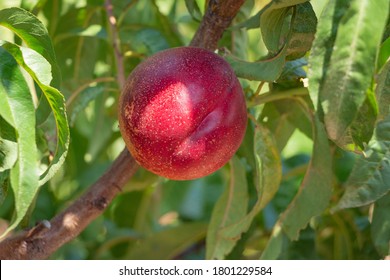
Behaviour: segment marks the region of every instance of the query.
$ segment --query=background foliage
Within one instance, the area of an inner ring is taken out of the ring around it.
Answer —
[[[140,169],[106,211],[77,238],[64,246],[53,255],[54,259],[367,259],[380,259],[390,254],[390,45],[389,2],[385,0],[280,0],[247,0],[219,43],[219,52],[233,67],[241,82],[246,95],[249,117],[245,139],[237,154],[225,167],[211,175],[197,180],[180,182],[167,180]],[[125,146],[118,130],[117,103],[120,92],[113,42],[119,43],[127,76],[144,58],[164,49],[189,44],[207,7],[205,0],[113,0],[118,37],[110,29],[103,0],[20,0],[2,0],[0,7],[0,227],[14,231],[55,216],[99,177]]]

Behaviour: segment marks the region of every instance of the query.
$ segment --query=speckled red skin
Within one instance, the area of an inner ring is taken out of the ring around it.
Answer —
[[[209,51],[200,48],[188,47],[182,47],[165,50],[150,57],[136,67],[128,78],[120,100],[119,109],[119,122],[122,135],[128,149],[139,164],[150,171],[164,177],[176,180],[188,180],[203,177],[219,169],[235,154],[241,143],[246,130],[247,116],[244,96],[239,82],[229,64],[219,56]]]

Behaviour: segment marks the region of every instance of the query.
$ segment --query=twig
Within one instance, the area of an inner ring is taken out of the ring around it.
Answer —
[[[309,94],[308,89],[303,87],[299,88],[295,88],[283,91],[275,92],[272,91],[264,93],[259,95],[255,95],[247,104],[248,107],[252,107],[271,102],[284,99],[291,98],[295,98],[299,96],[305,96]]]
[[[64,244],[73,239],[81,233],[90,222],[103,213],[105,209],[133,175],[137,169],[138,165],[128,151],[125,149],[113,163],[103,176],[98,179],[87,191],[87,192],[75,201],[66,209],[61,213],[53,218],[49,223],[46,221],[29,230],[18,233],[4,240],[0,244],[0,259],[43,259],[47,258]],[[217,6],[217,1],[211,0],[208,9],[213,9],[207,12],[196,35],[190,45],[206,48],[210,50],[214,50],[225,28],[228,27],[233,17],[238,11],[244,0],[234,0],[220,1]],[[122,89],[124,83],[123,60],[116,42],[114,48],[116,54],[118,71],[118,80]],[[110,0],[105,1],[108,16],[111,20],[112,12],[112,5]],[[115,22],[110,21],[110,25],[116,34]]]
[[[47,258],[60,247],[80,234],[88,224],[101,214],[137,170],[138,166],[127,150],[126,148],[113,163],[103,176],[88,189],[88,191],[61,213],[49,222],[40,223],[32,229],[23,232],[9,238],[0,243],[0,259],[43,259]]]
[[[219,0],[210,0],[207,9],[200,25],[190,44],[192,46],[196,46],[211,50],[217,49],[218,42],[226,28],[231,24],[231,22],[238,12],[245,0],[227,0],[223,1]]]
[[[120,49],[120,42],[117,31],[117,22],[113,12],[113,8],[112,1],[110,0],[105,0],[105,7],[108,19],[109,26],[111,31],[111,40],[113,45],[115,58],[116,62],[117,71],[118,79],[120,90],[122,90],[124,86],[126,80],[124,67],[123,56]]]
[[[109,82],[114,82],[115,80],[115,78],[111,77],[99,77],[82,85],[74,91],[71,95],[66,101],[66,105],[68,108],[71,104],[77,97],[81,92],[90,86],[96,83]]]

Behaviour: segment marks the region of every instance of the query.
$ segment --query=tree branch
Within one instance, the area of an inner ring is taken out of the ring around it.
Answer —
[[[63,245],[77,236],[84,230],[86,226],[102,213],[137,170],[138,165],[126,148],[113,163],[111,167],[87,190],[87,192],[75,201],[66,209],[61,213],[53,218],[50,222],[44,221],[29,230],[18,233],[4,240],[0,244],[0,259],[46,259]],[[226,28],[230,25],[231,21],[238,11],[244,0],[230,0],[224,1],[210,0],[208,9],[194,38],[191,43],[191,46],[202,47],[211,50],[215,50],[219,39]],[[120,55],[118,42],[114,43],[114,49],[117,61],[118,80],[121,89],[124,83],[123,68],[123,61]],[[110,0],[105,1],[108,17],[112,17],[112,5]],[[116,33],[116,27],[114,21],[111,26]],[[117,38],[115,34],[112,39]]]
[[[48,257],[60,247],[80,234],[88,224],[101,214],[137,170],[138,165],[125,148],[111,166],[100,179],[91,186],[86,193],[79,198],[60,214],[52,219],[49,224],[47,221],[39,224],[30,230],[18,234],[7,239],[0,243],[0,259],[44,259]]]
[[[192,46],[196,46],[215,51],[213,50],[217,49],[218,42],[222,36],[224,31],[231,23],[231,22],[238,12],[240,8],[246,0],[227,0],[223,1],[219,0],[209,0],[208,7],[200,25],[190,44]]]
[[[124,87],[124,85],[126,80],[124,68],[123,55],[121,52],[120,47],[120,41],[118,36],[117,27],[117,22],[113,12],[113,8],[112,1],[110,0],[105,0],[105,7],[108,19],[108,23],[110,28],[111,34],[111,39],[113,46],[116,63],[118,79],[119,86],[121,91]]]

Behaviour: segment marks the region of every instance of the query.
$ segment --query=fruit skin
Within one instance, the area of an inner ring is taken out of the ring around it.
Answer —
[[[119,123],[122,136],[128,149],[139,164],[150,171],[161,176],[175,180],[187,180],[199,178],[210,174],[222,167],[235,153],[239,147],[245,134],[247,119],[245,100],[240,84],[229,64],[218,55],[204,49],[192,47],[177,47],[160,52],[148,58],[134,69],[127,80],[119,102]]]

